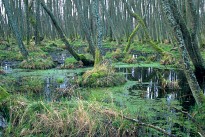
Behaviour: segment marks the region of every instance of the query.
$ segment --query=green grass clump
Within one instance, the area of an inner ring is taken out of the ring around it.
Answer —
[[[82,77],[82,85],[90,87],[106,87],[120,85],[124,83],[126,81],[123,75],[116,73],[115,74],[114,68],[107,63],[106,62],[104,63],[96,66],[91,70],[89,70],[84,73]]]
[[[64,82],[64,78],[60,77],[56,79],[56,82],[60,84]]]
[[[7,60],[11,61],[18,60],[23,60],[23,56],[18,52],[20,51],[10,51],[0,50],[0,60]]]
[[[20,84],[18,88],[18,91],[22,93],[29,93],[34,94],[38,93],[38,94],[43,92],[44,87],[44,83],[43,79],[37,76],[28,76],[26,77],[22,77],[19,82],[20,82]]]
[[[65,63],[66,65],[73,64],[78,62],[75,58],[71,57],[72,58],[67,58],[65,59]]]
[[[76,68],[84,66],[82,65],[84,64],[80,61],[77,61],[75,58],[71,57],[70,58],[66,58],[64,64],[61,65],[61,68],[64,69]]]
[[[23,60],[20,64],[20,68],[29,69],[44,69],[42,70],[52,68],[54,67],[54,63],[51,57],[42,57],[44,58],[40,57],[30,57],[26,60]]]

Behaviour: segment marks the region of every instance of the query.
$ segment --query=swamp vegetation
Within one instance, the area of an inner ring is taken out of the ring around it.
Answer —
[[[201,137],[205,136],[205,68],[204,64],[205,54],[205,31],[203,25],[205,14],[204,7],[205,1],[181,0],[147,0],[143,1],[109,0],[46,0],[0,0],[0,128],[0,136],[29,137],[82,137],[86,136],[93,137],[103,137],[116,136],[129,137],[144,136],[153,137],[164,136]]]

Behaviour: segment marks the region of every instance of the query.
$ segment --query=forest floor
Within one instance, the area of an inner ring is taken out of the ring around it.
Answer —
[[[1,64],[0,85],[2,94],[0,94],[0,121],[1,135],[6,136],[97,136],[166,136],[162,131],[146,125],[149,124],[164,130],[167,134],[173,134],[177,136],[198,136],[199,129],[198,125],[186,117],[182,110],[192,113],[200,111],[204,111],[204,109],[195,107],[193,99],[188,88],[182,71],[180,71],[180,64],[179,55],[176,49],[170,44],[158,44],[164,51],[170,53],[171,56],[165,57],[160,56],[149,44],[143,44],[139,42],[134,42],[131,46],[129,54],[122,56],[126,41],[119,44],[115,42],[104,41],[103,48],[106,54],[104,56],[108,61],[96,70],[91,67],[84,67],[81,63],[77,61],[67,52],[64,44],[59,40],[52,41],[48,40],[43,40],[39,46],[35,46],[33,41],[26,46],[30,54],[29,59],[24,61],[14,40],[8,42],[2,41],[0,44],[0,58]],[[84,54],[86,58],[93,59],[87,48],[87,43],[83,41],[78,40],[74,41],[69,41],[75,50],[80,54]],[[196,115],[194,118],[203,124],[204,116]],[[2,93],[9,92],[8,96]],[[109,78],[103,78],[105,74]],[[84,83],[89,80],[88,84]]]

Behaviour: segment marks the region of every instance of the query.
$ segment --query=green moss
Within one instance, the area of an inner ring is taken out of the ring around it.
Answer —
[[[111,52],[107,52],[105,56],[106,59],[111,59],[116,62],[121,61],[122,61],[126,54],[125,52],[124,54],[120,48],[117,48],[115,51]]]
[[[80,60],[86,60],[86,59],[85,55],[81,54],[79,54],[80,58]]]
[[[64,82],[64,78],[58,78],[56,79],[57,83],[59,83],[60,84]]]
[[[95,51],[95,58],[94,67],[100,64],[102,60],[101,53],[100,55],[100,50],[97,48]]]
[[[75,58],[71,57],[72,58],[66,58],[65,61],[65,65],[74,64],[78,62]]]

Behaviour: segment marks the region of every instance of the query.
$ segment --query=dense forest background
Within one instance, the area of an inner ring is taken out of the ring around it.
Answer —
[[[58,22],[64,31],[67,37],[71,39],[79,39],[77,38],[85,39],[85,34],[82,30],[81,20],[85,20],[92,35],[95,36],[96,32],[95,18],[94,18],[92,10],[92,5],[90,0],[82,1],[76,1],[80,3],[76,6],[75,2],[71,0],[47,0],[46,5],[53,13]],[[13,16],[17,19],[19,29],[22,34],[23,38],[34,36],[36,29],[38,29],[39,36],[53,39],[58,38],[59,36],[55,29],[51,20],[45,12],[42,7],[38,7],[36,1],[22,0],[10,0],[10,4],[13,11]],[[103,34],[103,38],[106,39],[115,40],[119,42],[123,40],[128,40],[129,36],[138,23],[131,15],[127,12],[125,4],[121,1],[111,0],[113,1],[104,0],[99,1],[99,10],[100,18],[102,21]],[[161,7],[160,1],[150,0],[145,1],[141,0],[136,1],[132,0],[129,3],[134,12],[141,16],[146,26],[151,37],[156,41],[162,42],[165,40],[172,40],[172,36],[171,31]],[[1,1],[0,31],[1,35],[0,36],[2,39],[6,39],[12,35],[11,30],[8,24],[8,21],[3,4]],[[203,44],[203,37],[200,36],[204,34],[204,28],[203,26],[205,18],[204,13],[205,13],[204,6],[204,0],[199,0],[195,2],[197,7],[197,11],[199,15],[198,28],[199,42]],[[187,0],[178,0],[177,4],[187,24],[190,26],[193,24],[189,24],[190,19],[189,9],[186,5]],[[137,35],[138,40],[142,41],[146,41],[143,29],[139,28]],[[83,17],[77,9],[80,9],[84,12]]]

